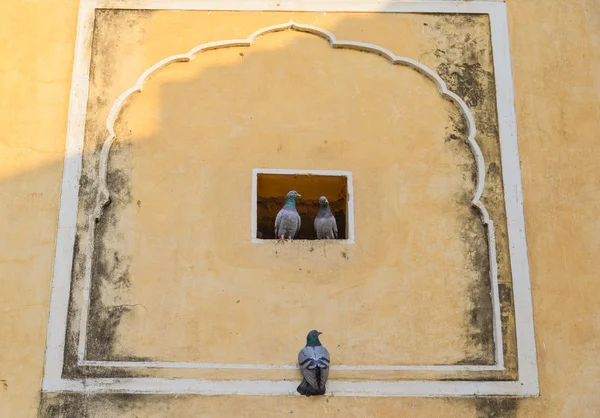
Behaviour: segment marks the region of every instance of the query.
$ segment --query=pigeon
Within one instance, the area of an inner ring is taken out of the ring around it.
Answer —
[[[319,335],[323,333],[313,330],[307,334],[307,344],[299,353],[298,358],[298,362],[303,375],[303,380],[296,390],[302,395],[309,397],[315,395],[324,395],[326,390],[326,384],[329,372],[330,356],[328,350],[323,346],[319,340]]]
[[[302,196],[293,190],[286,194],[286,200],[284,205],[277,215],[275,222],[275,237],[278,239],[283,240],[287,239],[292,240],[296,235],[300,229],[301,224],[301,220],[296,208],[296,198]]]
[[[337,239],[338,235],[338,231],[335,217],[332,215],[329,204],[328,200],[325,196],[321,196],[319,200],[319,211],[314,221],[314,226],[317,237],[317,239]]]

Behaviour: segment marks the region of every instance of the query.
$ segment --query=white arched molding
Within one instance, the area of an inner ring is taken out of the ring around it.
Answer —
[[[393,366],[355,366],[345,365],[333,366],[332,369],[351,370],[504,370],[502,334],[494,225],[481,199],[485,183],[485,161],[480,148],[475,140],[476,128],[472,113],[464,101],[457,95],[448,89],[446,84],[435,71],[413,59],[397,55],[382,47],[367,43],[344,40],[337,40],[333,33],[318,27],[291,21],[283,24],[266,27],[253,33],[247,38],[204,43],[193,48],[187,53],[169,56],[147,69],[137,80],[135,85],[123,92],[112,105],[106,123],[109,134],[103,144],[100,157],[95,208],[88,214],[88,250],[86,256],[83,290],[83,298],[78,349],[78,364],[84,366],[135,367],[195,368],[270,369],[276,368],[287,369],[297,367],[292,365],[276,366],[266,365],[152,362],[136,362],[90,361],[86,360],[86,339],[92,276],[92,264],[94,248],[94,236],[96,223],[102,216],[104,208],[110,201],[110,194],[106,182],[110,149],[117,137],[114,129],[115,123],[125,103],[137,93],[142,91],[145,82],[157,71],[174,62],[189,62],[199,53],[222,48],[241,47],[250,47],[257,38],[270,33],[288,30],[293,30],[318,36],[328,41],[332,48],[356,50],[376,54],[388,60],[395,65],[403,65],[419,72],[434,83],[442,97],[452,102],[457,106],[467,123],[467,140],[476,164],[476,188],[470,204],[479,211],[487,233],[492,306],[493,310],[493,332],[495,351],[495,364],[491,366],[466,365],[448,366],[437,365]]]

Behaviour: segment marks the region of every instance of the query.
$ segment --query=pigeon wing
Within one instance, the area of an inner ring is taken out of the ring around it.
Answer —
[[[331,229],[331,231],[332,239],[336,239],[338,238],[338,234],[337,223],[335,218],[331,213],[329,214],[328,225]]]
[[[329,376],[329,352],[326,348],[321,345],[314,348],[314,355],[317,360],[316,362],[318,370],[317,377],[316,375],[318,385],[317,388],[321,391],[325,392],[325,385]]]
[[[296,236],[300,229],[301,225],[301,220],[300,216],[297,211],[295,213],[297,221],[296,229],[292,235],[294,237]]]
[[[321,345],[322,346],[315,346],[313,349],[314,355],[317,360],[321,362],[325,362],[329,367],[330,357],[328,350],[325,347]]]
[[[325,238],[325,231],[324,233],[325,227],[324,222],[322,218],[316,217],[314,223],[314,228],[318,239],[322,239]]]
[[[301,369],[303,369],[307,363],[308,361],[312,359],[312,350],[307,346],[306,346],[300,350],[298,356],[298,363]]]
[[[318,346],[314,348],[315,357],[319,358],[317,364],[320,370],[320,382],[319,389],[324,390],[328,377],[329,372],[330,356],[328,350],[323,346]]]
[[[324,390],[326,382],[328,378],[329,368],[329,354],[326,348],[322,346],[311,347],[307,346],[299,352],[298,361],[304,378],[312,388],[318,391]]]
[[[311,387],[316,390],[319,388],[317,378],[316,365],[314,357],[314,352],[313,347],[306,346],[299,352],[298,361],[300,367],[304,378]]]
[[[282,218],[282,210],[280,210],[277,215],[276,217],[275,224],[275,237],[276,239],[280,238],[280,234]]]

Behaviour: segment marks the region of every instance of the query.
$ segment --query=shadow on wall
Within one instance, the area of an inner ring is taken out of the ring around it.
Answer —
[[[169,395],[143,394],[139,395],[123,394],[94,394],[90,395],[61,393],[62,394],[43,394],[38,413],[39,418],[67,418],[121,416],[143,416],[162,417],[167,416],[196,417],[199,410],[205,411],[206,416],[244,417],[280,417],[284,415],[301,416],[321,416],[324,410],[334,417],[363,417],[367,412],[379,416],[389,416],[390,411],[410,411],[411,416],[428,417],[434,416],[457,417],[473,416],[477,418],[517,418],[518,398],[483,397],[455,399],[449,402],[448,398],[435,397],[425,398],[362,398],[326,397],[321,400],[313,397],[313,402],[307,402],[301,397],[267,397],[241,396],[232,401],[231,397],[215,396]]]

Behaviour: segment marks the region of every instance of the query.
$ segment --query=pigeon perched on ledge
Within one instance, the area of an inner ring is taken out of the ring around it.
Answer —
[[[318,239],[337,239],[338,235],[338,231],[337,227],[336,220],[331,211],[329,203],[326,197],[322,196],[319,200],[319,211],[314,221],[314,226],[316,234]]]
[[[305,347],[299,352],[298,361],[300,367],[303,375],[303,379],[297,390],[300,394],[308,397],[316,395],[324,395],[326,391],[326,384],[329,372],[330,356],[328,351],[321,343],[319,339],[320,332],[316,330],[311,330],[307,336],[307,342]]]
[[[301,223],[301,219],[296,208],[296,198],[302,196],[293,190],[286,194],[286,200],[284,205],[277,215],[275,222],[275,237],[278,239],[283,240],[287,239],[292,240],[297,234],[300,229]]]

